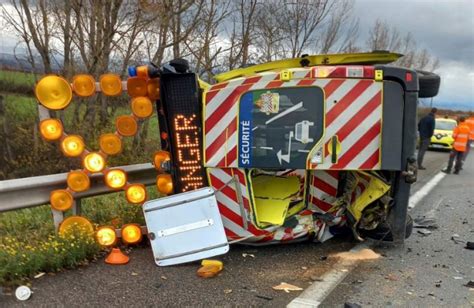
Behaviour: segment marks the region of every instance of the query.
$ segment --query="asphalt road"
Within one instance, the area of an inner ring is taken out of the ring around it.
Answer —
[[[425,229],[415,228],[412,236],[407,240],[404,249],[395,249],[381,245],[373,249],[385,256],[380,260],[363,262],[339,285],[323,303],[320,307],[342,307],[346,302],[359,304],[363,307],[474,307],[474,290],[464,286],[470,281],[474,281],[474,251],[465,249],[465,241],[474,241],[474,155],[469,157],[460,175],[447,175],[410,213],[413,218],[431,217],[439,228],[430,230],[432,234],[424,235],[418,232]],[[422,182],[428,180],[441,169],[439,162],[432,161],[433,158],[446,154],[429,152],[430,159],[427,163],[428,170],[422,172]]]
[[[34,293],[27,302],[19,302],[8,291],[0,296],[0,307],[23,306],[137,306],[264,306],[285,307],[299,292],[286,293],[271,288],[284,281],[306,289],[316,279],[331,268],[336,260],[324,257],[342,251],[347,251],[356,244],[350,240],[338,238],[321,244],[307,243],[261,247],[233,245],[230,252],[220,258],[224,263],[224,270],[217,278],[203,279],[196,276],[196,271],[199,267],[198,263],[169,267],[157,267],[153,261],[151,250],[146,247],[132,249],[130,253],[131,262],[123,266],[108,266],[101,260],[84,267],[34,279],[31,286]],[[404,251],[377,249],[388,256],[379,261],[360,265],[331,295],[323,305],[330,307],[341,307],[347,301],[378,306],[405,304],[399,300],[414,300],[413,304],[468,303],[461,298],[468,296],[468,288],[461,286],[472,275],[473,253],[462,248],[462,244],[455,244],[449,239],[453,232],[464,238],[474,234],[469,232],[473,227],[472,203],[468,205],[467,200],[474,202],[472,179],[470,192],[466,180],[474,178],[471,156],[470,165],[462,175],[445,178],[435,193],[416,207],[411,214],[415,217],[426,212],[442,197],[437,214],[441,227],[428,236],[420,237],[417,233],[409,239]],[[413,188],[418,189],[438,172],[447,159],[447,152],[428,152],[425,165],[428,169],[419,173],[419,182]],[[389,274],[395,275],[397,280],[389,280],[384,277]],[[442,280],[441,287],[437,288],[434,284],[438,280]],[[450,295],[457,295],[456,299],[450,300]],[[429,292],[435,292],[435,296],[429,296]],[[467,219],[469,223],[463,224],[463,219]],[[462,280],[452,278],[463,276]]]

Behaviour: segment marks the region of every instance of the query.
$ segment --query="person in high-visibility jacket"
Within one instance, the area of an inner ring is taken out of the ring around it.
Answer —
[[[468,141],[466,150],[464,154],[463,161],[464,162],[467,157],[471,147],[474,143],[474,116],[470,116],[465,122],[470,128],[469,139]]]
[[[454,168],[454,174],[459,174],[459,172],[462,168],[463,160],[464,155],[467,148],[467,144],[469,139],[470,128],[465,121],[465,117],[460,117],[458,126],[454,128],[452,136],[454,140],[453,148],[450,154],[447,168],[441,171],[450,174],[453,166],[454,160],[456,161]]]

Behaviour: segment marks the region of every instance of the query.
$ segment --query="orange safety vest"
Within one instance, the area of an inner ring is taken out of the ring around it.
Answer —
[[[469,138],[470,128],[465,122],[461,122],[458,126],[454,128],[453,133],[454,142],[453,146],[455,150],[461,152],[465,152],[466,150],[467,143]]]
[[[468,118],[465,122],[470,128],[470,132],[469,137],[470,140],[474,140],[474,116],[472,116]]]

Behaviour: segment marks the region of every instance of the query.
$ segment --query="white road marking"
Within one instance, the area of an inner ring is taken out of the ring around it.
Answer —
[[[287,306],[289,308],[318,307],[325,299],[348,275],[358,264],[358,261],[341,261],[336,263],[331,271],[325,273],[321,282],[313,282],[313,284],[302,292],[299,296],[291,301]],[[440,172],[421,188],[410,196],[409,205],[409,209],[413,209],[447,174]],[[371,248],[371,241],[366,241],[355,246],[349,251],[358,251],[365,248]]]
[[[425,196],[429,194],[429,193],[446,175],[445,173],[441,172],[440,172],[435,176],[420,189],[414,194],[410,196],[408,208],[413,209]]]
[[[313,282],[311,286],[306,289],[296,298],[291,301],[287,306],[289,308],[318,307],[322,302],[348,275],[357,265],[359,261],[351,260],[353,261],[346,260],[344,261],[340,261],[336,263],[331,271],[327,272],[321,277],[322,281]],[[350,250],[352,252],[356,252],[362,249],[370,248],[370,244],[364,243],[357,245]]]

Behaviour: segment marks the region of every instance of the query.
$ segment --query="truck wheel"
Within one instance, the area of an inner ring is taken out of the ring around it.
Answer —
[[[417,71],[419,83],[419,90],[418,97],[423,98],[428,98],[436,96],[438,93],[440,85],[440,77],[436,74],[430,72],[418,70]]]
[[[393,238],[390,227],[388,223],[389,222],[386,222],[382,223],[373,230],[360,230],[360,233],[362,237],[366,237],[377,240],[388,241],[393,241]],[[406,228],[405,233],[405,238],[407,238],[412,234],[413,228],[413,220],[411,216],[407,214]]]

